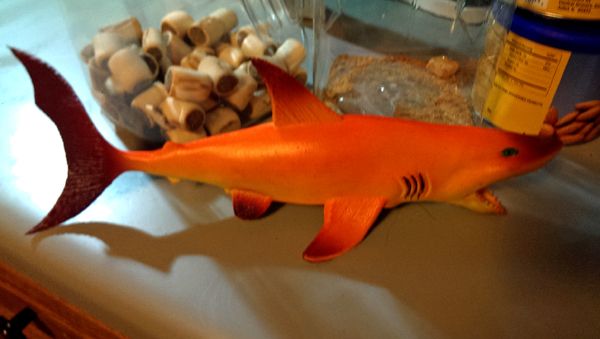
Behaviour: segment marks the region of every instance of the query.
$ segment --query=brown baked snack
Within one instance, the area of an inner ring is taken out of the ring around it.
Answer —
[[[401,55],[389,56],[360,56],[340,55],[335,59],[329,73],[328,83],[324,92],[324,98],[327,103],[336,106],[342,113],[366,113],[400,117],[430,122],[434,122],[457,125],[473,125],[473,117],[467,100],[461,93],[458,82],[459,76],[447,75],[443,78],[437,76],[426,68],[427,62]]]

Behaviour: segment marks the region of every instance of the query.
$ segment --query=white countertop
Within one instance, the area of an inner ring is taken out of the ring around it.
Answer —
[[[59,1],[0,1],[0,155],[0,258],[124,334],[139,338],[307,338],[441,338],[546,338],[551,337],[590,338],[600,336],[600,141],[568,148],[541,171],[495,185],[494,189],[509,211],[507,216],[482,215],[444,204],[411,204],[390,211],[358,248],[331,262],[313,265],[303,261],[300,254],[321,226],[322,208],[286,205],[267,217],[253,222],[235,219],[228,197],[217,188],[185,182],[174,185],[163,179],[132,172],[119,177],[91,207],[65,225],[32,237],[23,234],[49,211],[62,188],[66,167],[60,139],[54,126],[35,106],[28,76],[5,46],[10,45],[35,54],[57,68],[75,88],[102,133],[115,145],[122,145],[88,91],[87,83]]]

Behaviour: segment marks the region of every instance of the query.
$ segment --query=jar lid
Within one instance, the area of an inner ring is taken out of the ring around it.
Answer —
[[[581,53],[600,54],[600,21],[582,21],[548,18],[535,14],[524,9],[517,8],[512,18],[511,31],[518,35],[528,39],[548,46]]]

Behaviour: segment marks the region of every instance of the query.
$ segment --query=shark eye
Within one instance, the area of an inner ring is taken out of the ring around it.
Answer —
[[[510,157],[518,155],[519,152],[518,149],[510,147],[508,148],[504,148],[506,149],[502,150],[502,156],[505,157]]]

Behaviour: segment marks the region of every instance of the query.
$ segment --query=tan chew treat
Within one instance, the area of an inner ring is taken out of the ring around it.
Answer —
[[[226,107],[218,107],[211,111],[206,114],[206,122],[205,127],[210,135],[214,135],[231,131],[241,128],[241,122],[239,117],[237,113],[230,108]]]
[[[241,111],[245,109],[257,88],[257,83],[255,79],[250,75],[243,70],[238,68],[234,71],[234,75],[239,79],[239,83],[235,90],[231,93],[225,96],[225,100],[232,106],[239,111]]]
[[[200,62],[205,56],[210,55],[214,55],[214,50],[208,47],[202,46],[198,46],[193,49],[191,53],[184,57],[181,61],[181,65],[188,68],[197,69]]]
[[[117,92],[123,91],[129,93],[133,92],[145,84],[150,84],[154,79],[158,71],[158,65],[151,65],[152,58],[143,54],[138,46],[133,45],[122,49],[112,55],[108,62],[108,67],[111,73],[112,82]]]
[[[229,94],[234,90],[238,83],[238,78],[232,73],[232,69],[230,65],[224,61],[214,56],[205,56],[200,62],[197,69],[199,72],[207,74],[212,80],[214,85],[213,89],[216,94],[221,96]]]
[[[187,29],[187,34],[190,40],[197,46],[209,46],[216,43],[237,25],[237,16],[233,10],[222,8],[213,12],[209,15],[194,23]]]
[[[88,70],[93,90],[103,92],[105,89],[104,85],[106,80],[110,75],[110,73],[106,67],[101,67],[97,65],[94,59],[90,59],[87,63]]]
[[[193,23],[188,30],[187,35],[190,40],[194,45],[199,46],[209,46],[219,41],[228,31],[223,21],[219,19],[212,17],[208,16],[198,21]]]
[[[177,36],[182,39],[187,35],[187,31],[194,21],[191,15],[184,11],[180,10],[176,10],[169,13],[163,17],[160,23],[160,30],[163,32],[171,32]]]
[[[251,120],[255,120],[263,117],[270,112],[271,108],[271,101],[267,91],[263,87],[263,89],[256,91],[252,96],[245,110],[245,115]]]
[[[94,53],[94,61],[98,67],[106,67],[108,60],[114,53],[128,45],[117,33],[111,32],[101,32],[96,34],[92,40],[92,44]]]
[[[166,45],[167,55],[173,64],[179,65],[182,59],[187,55],[191,53],[193,49],[178,36],[171,32],[169,31],[163,33],[164,40]]]
[[[206,116],[205,112],[200,105],[192,102],[181,100],[172,97],[168,97],[159,105],[160,109],[167,120],[168,121],[176,125],[184,128],[190,131],[196,131],[202,128],[204,124]]]
[[[290,38],[285,40],[277,50],[273,56],[275,59],[279,59],[283,61],[287,68],[290,73],[294,74],[304,60],[306,53],[304,46],[299,41],[295,39]]]
[[[231,31],[236,26],[237,26],[238,21],[236,13],[233,10],[225,8],[220,8],[211,13],[209,16],[217,19],[223,22],[223,23],[227,32]]]
[[[92,43],[88,43],[90,44],[85,45],[80,52],[80,56],[85,63],[87,64],[91,58],[92,59],[94,56],[94,48]]]
[[[166,99],[168,95],[167,91],[165,87],[162,83],[157,81],[152,84],[149,88],[139,94],[132,100],[131,105],[134,108],[144,111],[150,106],[156,108]]]
[[[167,55],[163,56],[159,62],[160,70],[161,75],[162,73],[162,78],[167,72],[168,68],[172,66],[173,64],[171,60]]]
[[[262,57],[265,53],[266,47],[267,49],[267,44],[260,39],[256,34],[250,34],[244,38],[240,47],[245,56],[249,58],[254,57]]]
[[[118,34],[127,44],[131,43],[140,44],[142,37],[143,31],[140,23],[137,18],[133,17],[129,18],[114,24],[101,28],[99,32],[112,32]]]
[[[249,35],[254,34],[252,35],[256,35],[257,33],[253,26],[247,25],[248,26],[243,26],[234,32],[233,31],[230,35],[230,42],[232,46],[240,48],[244,39]]]
[[[245,60],[245,56],[240,48],[227,44],[225,45],[221,45],[218,53],[218,57],[222,60],[228,63],[231,67],[236,68]]]
[[[307,80],[308,80],[308,76],[307,72],[304,68],[300,67],[292,74],[295,79],[302,84],[306,84]]]
[[[159,110],[160,105],[167,97],[167,93],[163,84],[157,81],[153,83],[153,85],[135,97],[131,103],[131,107],[143,112],[150,122],[150,126],[157,125],[163,129],[167,129],[171,127],[167,122],[165,118]]]
[[[198,104],[203,108],[205,112],[207,112],[214,109],[219,103],[218,100],[218,98],[213,98],[212,96],[207,99],[199,103]]]
[[[199,103],[208,99],[212,90],[213,84],[211,78],[206,74],[180,66],[171,66],[168,70],[165,76],[165,85],[169,95],[181,100],[184,100]]]
[[[154,28],[149,28],[144,31],[142,38],[142,49],[147,53],[153,56],[159,63],[166,54],[166,47],[162,34],[158,29]]]
[[[459,63],[451,59],[446,56],[438,56],[430,58],[427,63],[426,68],[428,71],[437,76],[444,79],[452,76],[458,72],[459,68]]]

